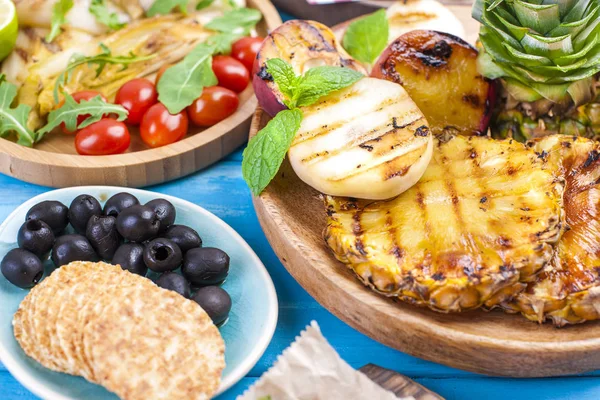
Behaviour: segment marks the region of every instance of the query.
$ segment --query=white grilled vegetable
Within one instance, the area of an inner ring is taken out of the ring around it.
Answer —
[[[364,78],[351,86],[325,97],[311,106],[302,108],[304,119],[288,153],[291,164],[299,177],[317,190],[329,195],[381,200],[394,197],[407,190],[421,178],[432,156],[432,137],[426,119],[403,88],[398,84],[372,78]]]

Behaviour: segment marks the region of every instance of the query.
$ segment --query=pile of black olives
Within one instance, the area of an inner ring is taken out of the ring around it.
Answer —
[[[74,261],[108,261],[133,273],[143,276],[155,277],[155,283],[159,286],[176,292],[197,302],[210,316],[216,324],[222,324],[227,318],[232,306],[230,295],[218,285],[223,283],[229,272],[230,258],[224,251],[214,248],[202,247],[202,239],[196,231],[187,226],[175,224],[176,210],[172,203],[164,199],[155,199],[142,206],[136,197],[128,193],[118,193],[107,200],[103,208],[95,197],[83,194],[75,198],[68,207],[57,201],[44,201],[32,207],[26,215],[26,220],[19,230],[17,240],[19,248],[9,251],[0,264],[1,273],[13,284],[22,288],[31,288],[41,280],[44,274],[44,262],[49,256],[57,268]]]

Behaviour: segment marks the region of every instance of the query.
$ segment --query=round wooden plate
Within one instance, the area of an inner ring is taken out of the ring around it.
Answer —
[[[208,166],[234,151],[246,141],[251,119],[258,103],[250,86],[240,96],[240,107],[232,116],[212,127],[204,130],[192,127],[185,140],[160,148],[150,149],[141,141],[136,131],[132,132],[132,143],[127,153],[117,155],[92,157],[76,155],[73,136],[58,134],[50,135],[34,148],[27,148],[5,139],[0,139],[0,172],[31,183],[54,187],[64,187],[86,185],[109,185],[133,187],[141,187],[161,183],[185,176]],[[260,10],[264,18],[257,27],[258,33],[263,36],[282,23],[281,18],[269,0],[248,0],[248,6]]]

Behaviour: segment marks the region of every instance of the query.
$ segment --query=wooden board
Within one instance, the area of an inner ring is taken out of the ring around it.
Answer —
[[[394,393],[399,397],[408,397],[412,396],[415,400],[444,400],[442,397],[431,391],[409,378],[394,371],[383,368],[373,364],[369,364],[359,369],[359,370],[366,375],[373,381],[377,383],[382,387]]]
[[[235,150],[246,141],[252,115],[258,104],[250,86],[240,96],[240,107],[231,117],[210,128],[202,130],[191,126],[187,137],[182,141],[156,149],[149,149],[143,143],[136,132],[132,131],[132,143],[128,152],[118,155],[92,157],[76,155],[73,136],[58,134],[50,135],[33,149],[24,147],[5,139],[0,139],[0,172],[31,183],[55,187],[64,187],[84,185],[104,185],[140,187],[161,183],[188,175],[212,164]],[[257,29],[260,35],[265,36],[267,32],[281,24],[281,18],[269,0],[248,0],[248,6],[260,10],[264,17]]]

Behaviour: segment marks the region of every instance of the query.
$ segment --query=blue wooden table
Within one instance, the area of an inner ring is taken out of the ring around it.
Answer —
[[[242,393],[270,367],[279,355],[312,320],[318,321],[325,336],[342,357],[356,369],[370,362],[395,370],[413,379],[450,400],[481,399],[513,400],[528,399],[600,400],[600,371],[571,377],[540,379],[509,379],[488,377],[458,370],[415,358],[384,346],[359,333],[338,319],[322,307],[304,291],[287,272],[276,256],[261,229],[252,205],[250,193],[241,176],[242,148],[229,157],[207,169],[185,178],[146,189],[179,197],[197,204],[214,213],[238,231],[254,250],[266,266],[273,279],[279,299],[279,320],[273,340],[263,356],[246,377],[216,400],[232,400]],[[0,174],[0,222],[4,220],[14,209],[28,199],[51,189],[22,182]],[[20,385],[0,363],[0,400],[35,399],[33,395]]]

